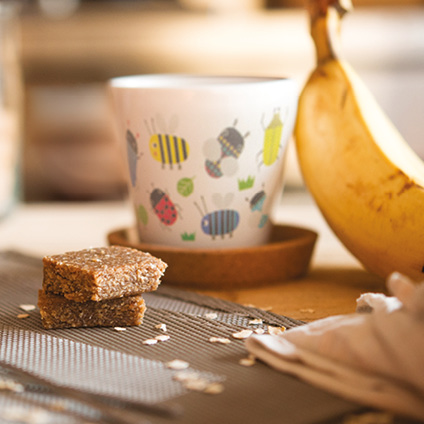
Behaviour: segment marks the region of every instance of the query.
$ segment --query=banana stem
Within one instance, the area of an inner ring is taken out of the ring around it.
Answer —
[[[352,8],[351,0],[309,0],[308,6],[310,18],[311,34],[315,45],[317,56],[317,63],[321,64],[329,60],[339,59],[341,50],[340,45],[340,28],[341,20],[345,13],[349,12]]]

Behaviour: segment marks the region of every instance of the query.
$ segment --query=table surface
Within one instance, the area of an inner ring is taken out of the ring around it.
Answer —
[[[275,222],[300,226],[314,230],[319,234],[308,273],[304,277],[254,288],[230,290],[203,290],[201,293],[243,304],[249,304],[262,308],[272,308],[273,312],[306,321],[310,321],[333,315],[350,313],[355,310],[356,300],[362,293],[369,292],[386,293],[384,280],[365,271],[355,258],[345,249],[326,224],[312,198],[303,190],[285,191],[280,203],[275,209],[273,218]],[[134,225],[134,219],[132,209],[128,201],[119,202],[53,203],[18,204],[11,213],[0,221],[0,250],[15,250],[41,258],[45,255],[97,246],[107,245],[107,233],[113,230]]]

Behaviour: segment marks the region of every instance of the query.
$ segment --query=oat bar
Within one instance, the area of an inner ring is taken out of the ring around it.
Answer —
[[[42,290],[39,290],[38,304],[40,311],[43,326],[47,329],[72,328],[78,327],[115,326],[122,327],[140,325],[142,322],[145,310],[146,309],[144,300],[141,295],[137,295],[99,301],[76,302],[69,300],[62,296],[46,293]]]
[[[47,256],[43,258],[43,289],[48,293],[62,295],[71,300],[82,302],[90,300],[96,301],[121,297],[156,290],[160,283],[160,279],[167,266],[164,262],[148,253],[122,246],[113,246],[109,247],[85,249],[78,251],[64,253],[59,255]]]

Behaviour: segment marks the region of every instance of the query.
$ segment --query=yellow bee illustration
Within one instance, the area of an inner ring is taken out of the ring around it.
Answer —
[[[264,137],[264,142],[263,149],[258,155],[259,157],[262,153],[262,161],[259,165],[263,164],[266,166],[270,166],[277,160],[281,145],[280,145],[283,128],[283,123],[281,120],[279,113],[280,113],[279,109],[274,110],[274,115],[271,121],[266,128],[263,124],[263,118],[262,123],[265,132]]]
[[[168,164],[171,170],[174,165],[178,165],[179,170],[181,167],[181,163],[187,159],[189,155],[189,145],[184,138],[174,135],[176,129],[178,125],[178,121],[176,116],[172,116],[167,129],[164,121],[159,115],[155,119],[160,131],[159,133],[156,129],[155,121],[152,118],[150,128],[147,122],[145,122],[148,131],[151,135],[149,143],[150,154],[155,160],[161,163],[163,168]]]

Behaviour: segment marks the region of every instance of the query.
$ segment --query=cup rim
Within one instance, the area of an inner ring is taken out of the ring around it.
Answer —
[[[266,85],[284,82],[284,83],[293,82],[294,84],[294,79],[287,77],[255,76],[219,75],[185,74],[170,73],[170,74],[165,73],[161,74],[142,74],[114,77],[109,80],[109,85],[114,88],[135,89],[208,89],[220,87],[233,87]]]

